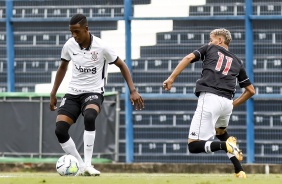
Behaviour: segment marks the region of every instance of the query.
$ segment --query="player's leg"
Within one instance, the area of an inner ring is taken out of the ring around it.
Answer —
[[[243,158],[242,152],[237,148],[237,140],[236,138],[231,136],[227,133],[226,128],[228,126],[231,114],[232,114],[233,106],[233,101],[228,99],[223,98],[221,101],[223,108],[222,114],[218,119],[215,126],[216,133],[216,137],[221,141],[226,141],[227,143],[227,155],[234,166],[235,172],[236,177],[239,177],[246,178],[246,175],[240,162]]]
[[[77,119],[80,113],[80,105],[73,99],[73,95],[70,95],[66,94],[63,99],[58,110],[58,113],[56,121],[56,126],[55,133],[62,148],[65,152],[65,153],[73,155],[77,159],[79,163],[79,167],[82,168],[84,167],[84,163],[80,155],[77,150],[74,142],[70,136],[68,132],[70,127]]]
[[[247,178],[246,177],[246,175],[242,166],[240,162],[236,157],[235,155],[227,152],[227,155],[230,160],[232,163],[234,167],[235,175],[237,177]],[[221,127],[216,129],[217,134],[216,136],[219,140],[224,141],[225,141],[230,137],[228,133],[227,132],[225,127]]]
[[[85,169],[85,175],[91,175],[96,176],[100,175],[100,172],[92,167],[92,158],[94,145],[96,132],[95,123],[96,118],[98,114],[99,110],[96,105],[88,105],[84,111],[84,121],[85,129],[83,137],[84,141],[84,160],[86,168]]]
[[[221,105],[218,101],[220,97],[211,93],[207,93],[203,92],[199,97],[197,107],[192,120],[189,131],[188,140],[188,146],[190,153],[199,153],[204,152],[209,153],[214,152],[220,150],[227,150],[226,143],[225,141],[206,141],[215,136],[215,124],[221,112]]]
[[[100,111],[100,105],[101,107],[103,101],[103,97],[102,95],[92,94],[88,94],[83,97],[85,103],[83,105],[84,109],[83,112],[85,129],[83,137],[84,139],[84,161],[86,166],[85,169],[85,175],[99,176],[100,175],[100,171],[96,170],[92,165],[92,158],[94,146],[95,141],[96,131],[95,121]]]

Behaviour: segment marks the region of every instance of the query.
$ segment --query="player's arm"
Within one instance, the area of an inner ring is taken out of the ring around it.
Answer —
[[[130,72],[126,64],[125,64],[119,57],[115,63],[116,66],[119,67],[123,77],[125,80],[127,84],[130,91],[130,99],[133,106],[134,104],[135,109],[138,110],[142,110],[140,109],[144,108],[144,102],[141,96],[136,90],[134,85],[133,82]]]
[[[242,104],[250,98],[255,94],[255,90],[253,85],[252,84],[247,86],[246,85],[244,92],[237,98],[233,101],[233,107],[236,107]]]
[[[62,60],[60,65],[58,69],[56,74],[55,79],[52,90],[50,94],[50,110],[52,111],[56,110],[57,107],[56,106],[57,101],[56,94],[58,89],[60,85],[63,80],[67,70],[69,62],[64,60]]]
[[[186,55],[179,63],[169,77],[163,82],[163,86],[165,90],[170,90],[172,86],[173,83],[177,77],[191,62],[191,61],[195,59],[196,57],[194,53],[189,53],[191,54]]]

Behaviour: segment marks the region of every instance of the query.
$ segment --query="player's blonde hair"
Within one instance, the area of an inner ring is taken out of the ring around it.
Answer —
[[[212,34],[215,36],[223,36],[225,40],[224,43],[228,46],[232,39],[232,38],[231,34],[229,30],[222,28],[218,28],[220,29],[215,29],[210,32],[210,36]]]

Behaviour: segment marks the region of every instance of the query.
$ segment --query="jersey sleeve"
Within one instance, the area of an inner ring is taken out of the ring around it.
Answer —
[[[106,44],[104,51],[104,57],[107,63],[110,64],[114,64],[117,60],[118,57],[114,50],[107,45]]]
[[[248,86],[251,85],[251,82],[249,78],[246,73],[245,68],[244,69],[243,65],[241,65],[241,68],[238,76],[237,77],[240,88],[243,88]]]
[[[67,44],[65,44],[62,49],[61,54],[61,60],[70,61],[71,59],[70,54],[69,56],[68,48]]]
[[[193,51],[193,53],[196,57],[190,62],[192,63],[200,60],[204,61],[206,53],[208,46],[208,44],[207,44],[205,45],[204,45],[196,50]]]

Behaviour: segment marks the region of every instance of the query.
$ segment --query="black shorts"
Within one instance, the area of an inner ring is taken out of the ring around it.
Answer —
[[[82,113],[82,116],[85,108],[88,104],[96,104],[100,109],[104,99],[104,97],[102,94],[96,93],[84,93],[86,94],[75,95],[69,94],[65,94],[63,98],[61,99],[61,103],[58,109],[58,115],[65,115],[71,118],[73,120],[74,124],[81,113]]]

